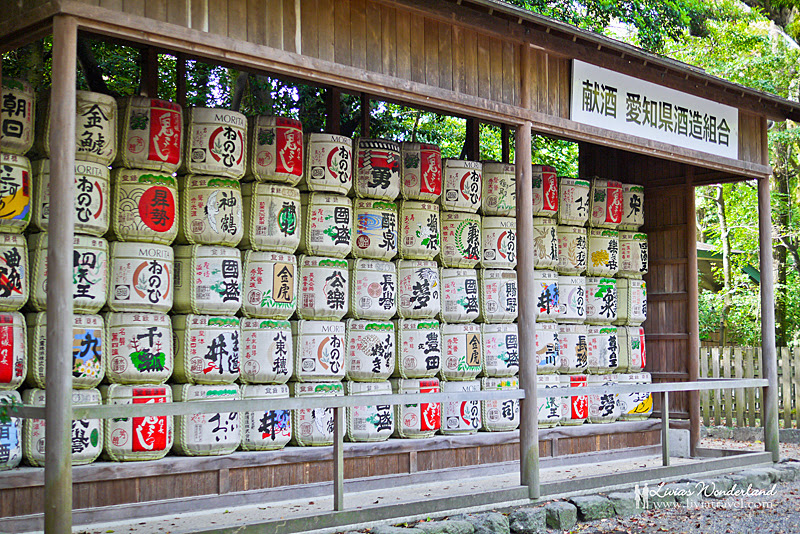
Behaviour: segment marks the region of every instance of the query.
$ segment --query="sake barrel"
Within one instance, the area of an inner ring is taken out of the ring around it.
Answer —
[[[619,394],[617,401],[621,420],[643,420],[647,419],[652,415],[653,409],[653,400],[651,392],[639,392],[623,393]],[[650,373],[637,373],[633,374],[617,374],[618,384],[651,384],[652,381]]]
[[[291,443],[298,446],[327,446],[333,444],[334,436],[334,408],[302,408],[292,410],[292,425],[293,429]],[[342,382],[303,383],[299,382],[293,382],[289,384],[291,397],[331,397],[344,395]]]
[[[588,410],[588,422],[593,423],[608,423],[616,421],[619,417],[620,411],[617,405],[617,399],[618,395],[609,391],[599,395],[589,395]],[[587,387],[592,387],[605,386],[610,388],[617,385],[617,375],[587,375]]]
[[[97,313],[106,302],[109,275],[108,268],[109,249],[106,239],[75,234],[73,238],[74,251],[73,256],[72,296],[73,300],[74,313]],[[45,311],[47,304],[47,286],[48,268],[47,264],[48,244],[48,233],[40,233],[29,236],[30,261],[31,265],[30,273],[32,282],[30,306],[37,311]]]
[[[389,403],[363,406],[346,407],[346,435],[349,442],[375,442],[387,440],[394,431],[394,416],[392,407]],[[365,395],[392,395],[392,387],[388,380],[368,383],[349,381],[345,383],[346,394],[350,396]]]
[[[453,269],[445,268],[441,270],[442,296],[442,306],[440,318],[443,322],[456,323],[465,323],[474,321],[478,317],[480,308],[477,269]]]
[[[560,396],[550,396],[541,389],[560,388],[560,376],[553,374],[542,374],[536,376],[537,386],[538,424],[539,428],[548,428],[556,426],[561,421],[561,400]]]
[[[173,451],[177,454],[187,456],[213,456],[230,454],[239,447],[241,440],[240,412],[230,412],[216,413],[212,412],[188,415],[175,416],[175,436]],[[240,398],[239,386],[235,384],[216,385],[172,384],[173,397],[175,402],[215,401],[236,400]]]
[[[474,268],[480,260],[482,251],[481,244],[481,217],[476,214],[461,212],[442,212],[442,243],[439,258],[442,265],[446,267],[465,268]]]
[[[108,307],[113,311],[166,313],[171,310],[174,298],[173,278],[175,273],[173,248],[165,245],[130,242],[112,242],[110,248],[111,253],[110,270],[110,286],[108,298]]]
[[[176,242],[182,244],[224,245],[236,247],[244,234],[243,209],[243,200],[238,180],[211,176],[189,175],[182,178],[180,185],[179,229]]]
[[[440,375],[443,380],[467,381],[475,379],[482,370],[482,338],[480,325],[470,323],[468,324],[441,324],[442,336],[443,358]]]
[[[588,364],[588,372],[592,374],[605,374],[612,373],[617,369],[619,362],[619,348],[617,332],[617,327],[604,325],[602,326],[590,326],[587,328]]]
[[[411,260],[399,260],[396,262],[398,283],[397,290],[397,313],[401,318],[414,319],[432,319],[439,314],[441,307],[441,288],[439,267],[435,261]]]
[[[128,168],[146,169],[168,173],[174,173],[180,165],[183,140],[183,117],[181,105],[163,100],[134,95],[118,99],[119,119],[119,145],[115,165]]]
[[[114,97],[100,93],[85,91],[76,91],[76,113],[75,130],[76,160],[90,161],[107,166],[111,164],[117,154],[117,105]],[[50,90],[45,90],[40,97],[37,111],[36,138],[33,150],[37,157],[51,158],[50,136],[52,121]]]
[[[561,415],[560,424],[563,426],[571,426],[580,425],[584,423],[588,416],[588,396],[579,394],[571,394],[566,396],[561,396]],[[576,388],[587,387],[587,375],[577,375],[559,376],[559,386],[562,388]]]
[[[0,423],[0,471],[15,468],[20,464],[23,453],[23,419],[16,417],[9,417]],[[22,401],[20,394],[16,391],[0,391],[0,405],[5,406],[9,404],[20,404]]]
[[[435,320],[399,319],[395,322],[397,339],[396,348],[396,360],[392,376],[401,377],[405,379],[432,378],[441,370],[442,344],[441,324]]]
[[[619,360],[619,366],[618,368],[620,372],[637,373],[642,371],[646,363],[645,335],[644,328],[640,326],[634,327],[618,327]]]
[[[239,246],[255,250],[280,252],[293,254],[299,246],[301,233],[300,220],[300,189],[276,184],[255,182],[241,184],[244,230]]]
[[[619,226],[619,230],[636,231],[644,224],[644,214],[643,210],[644,202],[644,187],[636,184],[622,184],[623,191],[622,195],[623,209],[622,221]]]
[[[115,169],[112,173],[111,233],[116,240],[123,241],[149,242],[170,245],[178,234],[178,189],[176,179],[167,174],[139,170]]]
[[[298,262],[299,266],[299,282],[297,314],[300,319],[324,320],[342,320],[349,308],[349,276],[347,260],[301,255]]]
[[[591,197],[591,211],[589,223],[591,227],[598,228],[604,228],[616,230],[622,221],[623,211],[623,202],[622,183],[614,180],[606,180],[596,179],[592,181]]]
[[[586,319],[586,309],[587,305],[586,292],[586,278],[581,276],[570,276],[558,275],[559,293],[559,302],[558,321],[566,323],[583,323]]]
[[[589,207],[591,183],[589,180],[580,178],[558,177],[559,186],[558,215],[558,221],[560,225],[584,226],[588,223],[590,214]]]
[[[432,260],[440,253],[441,247],[440,215],[438,204],[430,202],[408,201],[402,201],[399,208],[400,216],[400,222],[398,231],[399,249],[400,257],[404,259],[411,259]]]
[[[558,272],[562,274],[569,274],[580,275],[585,273],[587,266],[587,249],[588,245],[586,228],[571,226],[563,226],[559,225],[557,228],[558,244]]]
[[[588,340],[587,342],[588,328],[586,325],[573,324],[559,324],[558,329],[559,351],[560,362],[558,372],[564,374],[569,374],[586,373],[588,366]]]
[[[212,385],[217,384],[230,384],[240,377],[241,339],[240,319],[235,317],[200,315],[172,315],[175,349],[175,368],[173,378],[175,382],[183,383]]]
[[[164,384],[172,375],[174,360],[172,325],[169,317],[161,313],[108,313],[105,317],[109,354],[106,360],[105,377],[113,384]]]
[[[628,278],[639,278],[648,272],[648,261],[649,253],[647,235],[643,233],[627,232],[620,232],[619,241],[620,266],[618,276]]]
[[[361,382],[377,382],[386,380],[391,376],[395,368],[396,350],[395,323],[366,320],[347,319],[346,324],[346,340],[345,371],[346,377],[350,380]]]
[[[2,107],[0,107],[0,144],[6,153],[24,155],[32,148],[34,140],[35,108],[35,93],[32,85],[24,80],[5,77],[2,80],[1,94],[2,98]]]
[[[105,361],[108,356],[105,324],[101,315],[89,315],[73,314],[72,355],[72,388],[77,389],[86,389],[95,387],[102,381],[105,371]],[[46,311],[27,315],[28,337],[28,362],[26,382],[33,387],[44,388],[46,383],[47,327],[47,316]]]
[[[587,303],[586,307],[587,311],[586,322],[589,324],[609,324],[613,323],[617,320],[618,304],[618,282],[615,278],[599,277],[591,277],[586,277],[586,299]]]
[[[520,420],[519,399],[509,399],[507,400],[489,400],[481,401],[482,430],[492,432],[513,431],[519,427]],[[519,381],[516,376],[499,378],[489,377],[481,378],[481,391],[514,391],[519,389]]]
[[[31,274],[28,263],[29,257],[26,239],[22,235],[6,233],[0,233],[0,311],[17,311],[28,301]]]
[[[515,321],[518,315],[518,295],[517,272],[508,270],[500,270],[480,269],[479,273],[480,295],[480,311],[479,320],[488,323],[509,323]]]
[[[347,195],[350,191],[352,183],[353,165],[352,140],[344,136],[326,133],[311,133],[305,135],[305,151],[303,171],[303,177],[300,183],[301,191],[325,192],[343,195]]]
[[[103,430],[103,419],[82,419],[71,421],[71,462],[72,466],[88,464],[94,462],[102,452],[104,439]],[[23,425],[23,457],[28,464],[37,467],[45,467],[45,419],[25,419]],[[77,407],[93,406],[102,404],[101,393],[96,389],[73,390],[71,394],[72,406]],[[23,391],[22,400],[25,405],[40,406],[45,406],[45,389],[34,388]]]
[[[244,252],[244,289],[245,293],[242,306],[242,312],[245,316],[250,317],[277,319],[288,319],[294,312],[297,306],[297,290],[298,278],[296,257],[291,254],[283,254],[275,252],[262,252],[249,250]]]
[[[435,202],[441,194],[442,186],[442,160],[439,145],[409,142],[401,142],[402,173],[400,187],[400,193],[403,199]]]
[[[101,236],[107,232],[110,224],[110,205],[109,201],[110,175],[108,167],[91,162],[76,161],[74,173],[75,184],[74,213],[74,224],[75,232],[95,236]],[[49,230],[50,178],[50,160],[45,159],[34,162],[33,167],[34,184],[33,189],[33,224],[40,230],[45,232]]]
[[[343,258],[349,254],[352,248],[353,208],[351,200],[342,196],[324,193],[301,194],[302,231],[299,250],[308,254],[322,256],[328,256]]]
[[[595,228],[588,229],[587,250],[587,276],[615,276],[619,268],[619,243],[618,232],[614,230]]]
[[[535,343],[537,374],[551,374],[556,372],[560,366],[559,324],[554,323],[537,323],[535,329]]]
[[[348,268],[350,281],[349,316],[358,319],[388,320],[395,316],[397,308],[397,271],[394,263],[368,259],[359,258],[348,260]]]
[[[617,281],[618,297],[618,309],[617,317],[614,323],[620,325],[637,326],[642,324],[647,319],[647,297],[646,284],[644,280],[619,278]]]
[[[292,336],[295,344],[294,349],[294,374],[293,379],[299,382],[324,382],[344,379],[345,373],[346,353],[347,349],[346,338],[346,326],[344,322],[334,321],[314,321],[300,320],[291,322]]]
[[[28,358],[26,322],[24,316],[17,312],[0,312],[0,391],[17,389],[25,379],[27,372],[27,362]]]
[[[289,321],[244,318],[241,322],[241,332],[243,347],[239,381],[245,384],[285,384],[293,374],[294,354],[294,346],[291,328]]]
[[[181,169],[183,174],[197,174],[217,176],[238,180],[244,175],[246,164],[246,153],[247,123],[244,114],[224,109],[193,107],[188,109],[187,118],[187,131],[184,156]]]
[[[290,118],[263,115],[248,118],[248,157],[247,176],[259,182],[278,182],[294,186],[299,182],[303,174],[303,131],[301,122]]]
[[[357,137],[353,142],[356,161],[356,170],[354,184],[354,193],[359,198],[367,198],[392,201],[399,195],[401,168],[400,159],[400,143],[383,139],[372,139]]]
[[[399,404],[394,406],[395,422],[395,428],[394,437],[407,438],[431,438],[441,426],[441,405],[437,402],[423,402],[414,404]],[[413,379],[397,378],[391,380],[393,394],[415,394],[440,393],[440,381],[436,378],[417,378]]]
[[[233,315],[240,310],[242,299],[242,269],[241,254],[239,250],[222,246],[188,245],[174,247],[175,261],[175,290],[173,312],[178,313]]]
[[[533,213],[534,217],[547,217],[554,218],[558,216],[559,198],[559,191],[557,173],[554,167],[546,165],[532,165],[532,172],[533,204]]]
[[[443,191],[439,201],[444,210],[449,210],[476,213],[481,206],[482,182],[482,166],[481,162],[453,159],[443,159],[444,174]]]
[[[290,441],[292,432],[290,410],[268,410],[264,411],[245,411],[240,413],[240,419],[242,427],[240,449],[247,451],[275,450],[283,448]],[[267,385],[255,384],[241,385],[241,396],[242,400],[285,398],[289,398],[289,387],[285,384],[273,384]]]
[[[499,269],[515,269],[517,261],[516,226],[516,219],[511,217],[482,217],[482,256],[481,264],[482,268]]]
[[[534,257],[534,267],[541,269],[555,269],[559,267],[559,239],[556,222],[551,218],[536,217],[533,221],[533,225],[534,237],[533,241]]]
[[[481,332],[483,340],[482,375],[486,377],[507,377],[516,375],[519,369],[519,338],[517,324],[481,324]]]
[[[558,317],[559,305],[559,297],[558,276],[557,272],[545,270],[538,270],[534,272],[534,278],[536,301],[535,306],[537,322],[543,322],[556,321]]]
[[[483,162],[482,199],[481,209],[484,216],[493,216],[514,217],[516,213],[516,186],[515,165],[495,162]]]
[[[355,238],[351,253],[356,257],[389,261],[396,255],[398,250],[397,239],[398,235],[397,226],[397,206],[392,202],[367,199],[355,199],[354,204]]]
[[[148,415],[144,416],[105,419],[104,424],[104,455],[114,461],[127,461],[156,460],[164,457],[173,446],[174,439],[173,416]],[[101,386],[101,392],[105,404],[110,405],[156,404],[172,402],[172,388],[167,385],[131,385],[113,384],[109,386]]]
[[[24,156],[7,153],[0,153],[0,231],[10,233],[20,233],[26,229],[31,219],[33,175],[30,161]]]
[[[441,403],[441,434],[446,435],[473,434],[482,427],[480,401],[476,400],[469,401],[446,401]],[[455,382],[443,380],[441,384],[441,393],[452,393],[480,391],[480,380],[472,380]]]

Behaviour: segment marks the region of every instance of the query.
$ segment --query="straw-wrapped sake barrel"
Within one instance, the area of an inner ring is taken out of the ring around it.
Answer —
[[[294,349],[294,374],[293,379],[299,382],[324,382],[336,380],[342,380],[345,376],[345,362],[347,346],[346,341],[346,326],[344,322],[334,321],[316,321],[300,320],[291,322],[293,340],[295,344]]]
[[[400,193],[403,199],[430,202],[435,202],[441,194],[442,186],[442,160],[439,146],[431,144],[404,142],[401,145],[402,171]]]
[[[449,210],[476,213],[481,206],[482,182],[482,169],[483,165],[479,162],[454,159],[444,159],[443,164],[443,190],[439,201],[444,210]]]
[[[128,168],[146,169],[168,173],[174,173],[180,165],[183,141],[183,115],[180,105],[167,101],[139,96],[129,96],[118,99],[119,117],[119,145],[115,165]]]
[[[305,150],[303,170],[303,177],[299,186],[302,191],[323,192],[345,195],[349,193],[352,185],[353,165],[352,140],[344,136],[326,133],[312,133],[304,135]]]
[[[349,276],[347,260],[301,255],[298,262],[299,266],[299,282],[297,312],[298,318],[313,320],[341,320],[347,312],[349,307]]]
[[[441,418],[442,422],[440,432],[444,435],[472,434],[478,431],[482,426],[480,401],[476,400],[469,401],[447,401],[441,403]],[[480,391],[480,380],[472,380],[455,382],[443,380],[440,385],[442,393],[474,392]]]
[[[301,237],[300,216],[301,210],[299,189],[292,187],[268,183],[251,182],[241,184],[242,204],[244,230],[239,247],[262,251],[272,251],[293,254],[299,246]]]
[[[561,400],[560,396],[550,396],[537,390],[538,418],[538,427],[545,428],[553,427],[560,423],[561,419]],[[560,388],[560,379],[559,375],[551,374],[549,375],[537,375],[537,389],[546,388],[544,389]]]
[[[647,297],[646,284],[644,280],[621,278],[617,280],[618,300],[617,316],[614,324],[621,325],[636,326],[640,325],[646,320],[647,314]]]
[[[346,340],[345,369],[346,377],[350,380],[362,382],[379,382],[388,379],[394,371],[396,356],[396,336],[394,323],[365,320],[347,319],[346,324]]]
[[[179,229],[176,241],[181,244],[193,244],[237,246],[241,240],[244,232],[243,213],[243,200],[239,182],[232,179],[211,176],[189,175],[181,178],[179,192],[180,196]]]
[[[171,310],[174,298],[174,259],[172,247],[156,244],[129,242],[112,242],[110,248],[110,289],[108,297],[108,307],[113,311],[166,313]]]
[[[436,261],[410,260],[400,260],[396,262],[397,268],[397,313],[401,318],[414,319],[432,319],[439,314],[441,307],[441,291],[440,272]]]
[[[325,193],[301,194],[302,230],[299,251],[312,255],[343,258],[351,252],[353,237],[353,206],[351,200],[343,196]]]
[[[623,192],[622,196],[623,208],[622,220],[619,226],[619,230],[636,231],[644,224],[644,187],[636,184],[622,184]]]
[[[73,466],[92,463],[98,458],[103,449],[104,434],[103,429],[103,420],[99,419],[72,420],[71,429],[71,462]],[[25,419],[23,425],[23,455],[26,462],[34,467],[43,467],[45,463],[45,419]],[[102,404],[101,391],[94,389],[72,390],[71,397],[73,407],[97,406]],[[45,389],[34,388],[23,391],[22,400],[25,405],[45,407]]]
[[[104,455],[114,461],[129,461],[156,460],[164,457],[173,446],[174,439],[173,416],[143,416],[106,419],[104,423]],[[101,386],[101,393],[106,405],[156,404],[172,402],[172,389],[167,385],[129,385],[113,384],[109,386]]]
[[[533,226],[534,236],[533,240],[534,256],[534,267],[541,269],[556,269],[559,265],[559,236],[555,219],[542,217],[538,217],[533,219]]]
[[[557,269],[560,274],[566,274],[581,275],[586,271],[587,265],[587,249],[588,245],[587,232],[586,228],[574,226],[563,226],[559,225],[557,228],[558,244],[558,265]]]
[[[480,299],[477,272],[475,269],[453,269],[445,268],[441,270],[442,296],[442,306],[440,318],[443,322],[452,323],[465,323],[473,321],[478,318],[480,306]]]
[[[357,257],[388,261],[395,257],[398,251],[397,208],[395,203],[383,200],[361,199],[355,199],[354,204],[355,238],[352,249],[353,256]]]
[[[640,326],[634,327],[618,327],[619,361],[618,371],[622,373],[637,373],[642,371],[646,363],[645,333],[644,328]]]
[[[622,221],[623,211],[623,195],[621,181],[595,179],[592,183],[591,196],[590,194],[591,202],[590,226],[596,228],[606,228],[616,230]]]
[[[587,310],[586,321],[587,324],[609,324],[613,323],[617,320],[618,302],[618,283],[617,279],[604,277],[595,277],[591,276],[586,278],[586,306]]]
[[[149,171],[122,169],[115,169],[112,173],[111,219],[110,224],[112,238],[121,241],[149,242],[168,245],[173,242],[178,232],[178,191],[177,180],[171,175]]]
[[[442,265],[446,267],[463,268],[474,268],[481,259],[481,217],[476,214],[454,211],[444,211],[442,215],[442,243],[439,258]]]
[[[588,395],[572,394],[570,395],[561,397],[561,415],[560,424],[563,426],[573,426],[583,424],[588,416]],[[564,388],[568,387],[573,388],[587,387],[587,375],[559,376],[559,387]]]
[[[161,313],[109,313],[105,317],[110,356],[106,358],[105,377],[113,384],[163,384],[172,376],[174,360],[173,339],[170,317]]]
[[[589,326],[587,330],[588,362],[588,372],[594,374],[607,374],[615,372],[619,364],[619,344],[617,332],[617,327],[613,326],[603,325],[601,326]]]
[[[175,291],[173,312],[178,313],[233,315],[240,310],[242,299],[242,264],[240,251],[231,247],[198,245],[174,246],[175,262]]]
[[[3,77],[0,91],[3,104],[0,108],[0,144],[5,153],[24,155],[30,150],[34,142],[35,108],[35,93],[32,85],[26,81],[7,77]]]
[[[32,196],[34,183],[31,162],[24,156],[7,153],[0,153],[0,231],[10,233],[20,233],[24,231],[30,222],[33,202]]]
[[[481,266],[485,268],[498,269],[515,269],[517,261],[516,226],[516,219],[511,217],[482,217],[482,235],[481,239],[482,245]]]
[[[334,434],[334,408],[302,408],[292,410],[292,425],[293,429],[291,443],[298,446],[328,446],[333,444]],[[327,382],[313,383],[291,382],[289,385],[291,397],[331,397],[344,395],[342,382]]]
[[[628,278],[639,278],[648,272],[649,262],[648,263],[649,253],[647,235],[643,233],[629,232],[620,232],[619,239],[620,265],[618,276]]]
[[[16,468],[20,463],[23,455],[23,419],[16,417],[9,417],[0,423],[0,471]],[[20,394],[16,391],[0,391],[0,405],[15,404],[20,404],[22,401]]]
[[[484,216],[493,216],[514,217],[516,213],[516,188],[515,165],[495,162],[484,162],[483,166],[482,195],[482,201],[481,210]]]
[[[435,320],[398,319],[395,323],[397,340],[396,347],[396,360],[393,375],[405,379],[432,378],[441,370],[442,343],[441,324]]]
[[[519,338],[517,324],[481,324],[481,331],[483,339],[482,375],[486,377],[507,377],[516,375],[519,369]]]
[[[238,180],[244,176],[246,164],[246,150],[247,126],[246,117],[241,113],[224,109],[194,107],[187,110],[186,117],[187,128],[186,132],[185,153],[182,163],[182,174],[197,174],[217,176]]]
[[[398,233],[399,250],[400,258],[407,259],[433,260],[441,251],[441,237],[439,205],[431,202],[407,201],[401,201],[399,211],[400,215]]]
[[[356,162],[356,173],[354,183],[354,192],[357,197],[392,201],[399,195],[401,170],[400,155],[400,143],[383,139],[370,139],[358,137],[353,142]]]
[[[0,391],[17,389],[25,379],[27,371],[27,334],[25,318],[20,312],[0,312]]]
[[[240,319],[236,317],[227,317],[189,314],[172,316],[175,347],[174,380],[179,383],[202,384],[231,384],[240,377],[241,346],[241,334]]]
[[[555,323],[537,323],[535,335],[535,343],[537,374],[551,374],[557,371],[561,363],[560,358],[559,325]]]
[[[534,304],[536,313],[537,322],[552,322],[557,320],[559,311],[559,296],[558,275],[555,271],[543,270],[538,270],[534,272],[534,280],[536,300]]]
[[[623,393],[619,394],[617,402],[620,413],[620,419],[625,420],[643,420],[649,418],[653,411],[653,401],[651,392],[640,392]],[[649,384],[652,382],[650,373],[639,373],[630,374],[617,374],[618,384]]]
[[[512,431],[518,428],[520,421],[519,399],[509,399],[507,400],[489,400],[481,401],[482,430],[493,432]],[[516,376],[499,378],[489,377],[481,378],[481,391],[515,391],[519,389],[519,381]]]
[[[293,374],[294,362],[294,345],[289,321],[281,320],[251,319],[247,318],[241,320],[241,333],[243,346],[239,381],[245,384],[285,384]]]
[[[388,320],[395,316],[397,308],[397,275],[395,263],[368,259],[358,258],[348,260],[348,266],[350,283],[349,316],[358,319]]]
[[[584,226],[588,223],[590,214],[589,208],[590,192],[591,182],[585,179],[580,179],[565,177],[558,177],[559,184],[558,217],[559,225]]]
[[[558,371],[563,374],[569,374],[586,373],[588,366],[588,347],[587,342],[588,326],[579,324],[558,324],[559,351],[560,363]]]
[[[518,294],[517,275],[515,271],[507,270],[500,270],[480,269],[479,273],[480,295],[480,311],[479,320],[488,323],[509,323],[515,321],[518,315]]]
[[[557,321],[565,323],[582,323],[586,321],[587,311],[586,284],[586,278],[581,276],[565,276],[561,275],[558,277],[559,291],[559,309]]]
[[[441,405],[437,402],[423,402],[412,404],[400,404],[394,406],[395,420],[395,429],[394,436],[402,438],[431,438],[441,426]],[[415,394],[440,393],[440,381],[436,378],[410,379],[399,378],[391,380],[393,394]]]
[[[482,340],[480,324],[468,323],[470,324],[442,324],[442,335],[443,359],[440,374],[443,380],[463,381],[475,379],[482,370]]]
[[[75,181],[74,218],[75,232],[95,236],[101,236],[107,232],[110,222],[110,213],[111,209],[109,201],[110,173],[107,167],[99,164],[90,162],[76,161],[74,176]],[[50,178],[50,160],[45,159],[34,162],[33,167],[34,186],[33,191],[34,196],[33,205],[33,224],[40,230],[45,232],[49,230]]]
[[[546,217],[555,218],[558,213],[559,196],[558,179],[555,167],[544,165],[532,165],[532,172],[533,204],[533,213],[534,217]]]
[[[217,413],[211,412],[189,415],[175,416],[175,436],[173,450],[176,454],[187,456],[214,456],[230,454],[240,446],[241,437],[240,412],[229,412]],[[172,384],[174,402],[215,401],[236,400],[240,398],[239,386],[235,384],[212,385]]]
[[[394,416],[392,407],[389,403],[371,405],[346,407],[346,435],[349,442],[375,442],[387,440],[394,431]],[[349,381],[345,383],[346,394],[350,396],[365,395],[392,395],[391,383],[387,380],[370,383]]]
[[[254,179],[259,182],[278,182],[294,186],[299,182],[303,174],[303,132],[301,122],[293,119],[273,116],[258,116],[248,118],[248,156],[247,177]]]
[[[619,241],[618,232],[614,230],[596,228],[592,228],[588,230],[587,251],[587,276],[615,276],[619,268]]]
[[[72,387],[76,389],[84,389],[96,387],[104,377],[107,354],[107,343],[105,323],[101,315],[89,315],[73,314],[72,356]],[[47,325],[47,312],[41,312],[27,315],[29,358],[26,382],[34,387],[44,388],[46,383]]]
[[[240,448],[245,451],[262,450],[275,450],[283,448],[291,439],[291,410],[267,410],[265,411],[250,411],[240,412],[240,419],[242,427]],[[285,398],[289,398],[289,387],[285,384],[273,384],[267,385],[255,384],[241,385],[241,396],[242,400]]]
[[[616,421],[620,415],[620,410],[617,401],[618,394],[609,392],[598,395],[596,394],[589,395],[588,410],[588,422],[593,423],[608,423]],[[587,375],[587,382],[588,387],[606,386],[610,388],[617,384],[617,374],[601,375]]]
[[[31,273],[29,269],[29,259],[27,243],[25,237],[18,234],[0,233],[0,275],[0,311],[17,311],[28,301]]]
[[[247,250],[244,254],[244,295],[242,307],[242,313],[248,317],[276,319],[288,319],[294,312],[297,306],[297,287],[298,283],[297,262],[295,255],[272,252],[263,252]]]

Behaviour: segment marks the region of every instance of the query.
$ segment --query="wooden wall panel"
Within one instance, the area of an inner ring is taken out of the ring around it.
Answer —
[[[317,10],[316,19],[319,31],[318,36],[318,57],[324,61],[334,62],[334,25],[335,21],[334,4],[334,0],[317,0]]]
[[[334,17],[335,21],[334,28],[334,62],[348,65],[352,64],[351,53],[351,12],[350,14],[351,3],[347,1],[343,2],[336,2],[334,6]]]
[[[386,6],[381,6],[380,26],[381,32],[381,73],[391,76],[397,76],[397,56],[396,47],[397,38],[396,27],[396,9]]]
[[[208,32],[218,34],[226,37],[228,33],[228,0],[207,0],[208,4]]]
[[[366,40],[367,31],[366,28],[366,13],[365,0],[351,0],[350,5],[350,51],[351,65],[356,68],[362,69],[366,69],[367,48],[364,44]]]
[[[298,35],[300,33],[298,24],[297,15],[298,11],[297,7],[296,0],[283,0],[282,13],[283,11],[283,47],[287,52],[300,53],[300,45]]]
[[[424,71],[425,75],[424,83],[435,86],[439,86],[439,22],[430,18],[426,18],[420,27],[424,29],[424,36],[420,37],[424,40],[424,55],[425,67]]]
[[[201,472],[197,473],[176,473],[160,476],[148,477],[139,479],[140,491],[140,501],[147,501],[168,499],[177,496],[191,496],[218,493],[219,489],[217,472]]]
[[[301,2],[300,17],[301,49],[298,53],[314,57],[319,57],[317,16],[318,10],[316,0],[305,0]]]
[[[410,57],[412,36],[415,32],[411,25],[411,18],[409,13],[401,10],[396,10],[396,77],[403,79],[410,79],[411,73],[411,61]]]
[[[438,55],[439,59],[439,87],[448,90],[453,90],[454,85],[453,80],[453,59],[452,26],[445,24],[439,24],[439,51]]]

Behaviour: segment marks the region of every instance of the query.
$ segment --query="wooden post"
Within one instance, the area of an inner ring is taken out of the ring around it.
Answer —
[[[778,462],[780,458],[778,413],[778,393],[777,360],[775,341],[774,283],[772,265],[772,236],[769,176],[758,179],[758,201],[761,290],[761,339],[763,376],[770,384],[763,389],[762,413],[764,428],[764,436],[765,450],[772,453],[773,462]]]
[[[361,117],[361,136],[365,138],[370,138],[370,100],[369,96],[365,93],[361,93],[360,97]]]
[[[76,65],[77,25],[74,18],[58,15],[54,17],[53,34],[50,147],[51,151],[50,170],[50,226],[48,254],[46,388],[45,494],[44,499],[45,533],[72,532],[72,482],[71,459],[72,381],[73,317],[72,281],[73,267],[75,133],[76,127]]]
[[[699,377],[699,352],[700,348],[699,333],[699,291],[696,237],[695,190],[693,183],[694,171],[693,167],[688,167],[686,181],[686,200],[687,226],[686,237],[688,248],[687,275],[687,305],[688,309],[687,318],[688,346],[688,369],[689,381],[697,381]],[[696,456],[697,450],[700,440],[700,426],[701,420],[699,391],[688,391],[690,427],[690,456]]]
[[[344,477],[343,445],[345,430],[345,407],[336,407],[334,410],[334,439],[333,450],[334,454],[333,465],[333,489],[334,511],[340,511],[344,510],[344,489],[343,485]]]
[[[669,431],[669,394],[665,390],[662,394],[662,408],[661,412],[662,420],[661,434],[662,446],[662,465],[666,467],[670,465]]]
[[[507,164],[510,163],[510,127],[506,124],[501,125],[501,133],[502,155],[502,162]]]
[[[466,137],[465,142],[466,154],[466,159],[472,161],[480,161],[480,144],[479,129],[480,123],[477,119],[471,118],[466,121]]]
[[[340,90],[336,88],[327,88],[325,96],[326,108],[326,133],[340,134],[341,126],[341,109],[340,111],[341,94]]]
[[[152,47],[147,47],[141,51],[141,79],[142,92],[149,98],[158,98],[158,87],[159,83],[158,74],[158,53],[156,49]]]
[[[186,112],[187,102],[186,96],[187,90],[186,55],[182,53],[178,53],[176,57],[176,102],[180,105],[184,112]]]

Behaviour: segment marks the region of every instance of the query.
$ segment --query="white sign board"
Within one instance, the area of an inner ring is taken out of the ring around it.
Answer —
[[[730,158],[738,159],[738,109],[579,61],[573,59],[571,107],[571,119],[576,122]]]

